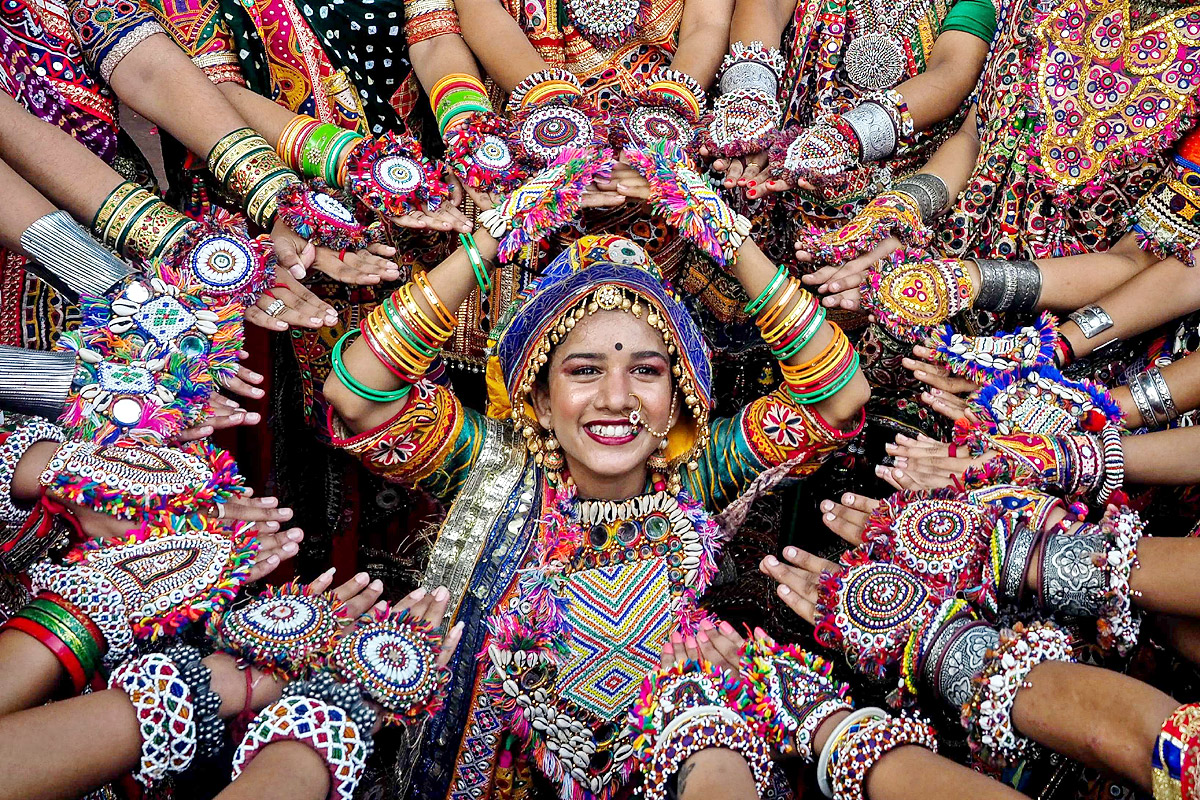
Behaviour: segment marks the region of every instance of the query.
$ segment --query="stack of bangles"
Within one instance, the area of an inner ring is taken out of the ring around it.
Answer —
[[[54,593],[44,591],[7,621],[0,630],[11,629],[18,630],[36,639],[51,652],[63,667],[70,679],[75,693],[79,694],[89,685],[98,671],[108,648],[106,638],[92,619],[79,607]]]
[[[577,78],[565,69],[551,68],[533,73],[518,83],[511,93],[509,99],[509,108],[522,108],[540,105],[560,97],[579,98],[584,94]]]
[[[112,249],[125,255],[149,260],[168,252],[183,239],[195,223],[159,198],[136,184],[124,181],[111,191],[101,204],[91,224],[92,230]]]
[[[854,711],[842,720],[827,739],[819,759],[817,774],[819,788],[826,797],[842,800],[864,800],[866,796],[865,786],[868,773],[888,752],[900,746],[914,745],[937,753],[937,742],[934,730],[928,723],[918,718],[903,715],[891,716],[881,708],[871,707]]]
[[[457,324],[456,318],[440,299],[423,272],[414,272],[412,283],[402,286],[375,308],[362,320],[361,333],[376,358],[406,385],[392,392],[377,390],[366,386],[356,379],[344,365],[342,354],[348,339],[358,335],[359,331],[350,331],[340,339],[332,351],[332,363],[335,374],[348,389],[360,397],[377,402],[390,402],[406,397],[414,384],[423,378],[444,344],[452,335]],[[435,312],[432,317],[426,313],[414,296],[414,283]]]
[[[288,168],[307,178],[319,178],[336,187],[345,186],[347,155],[364,136],[356,131],[344,129],[330,123],[324,123],[305,115],[297,115],[287,125],[279,138],[276,151]]]
[[[278,207],[277,197],[282,190],[297,181],[297,176],[283,162],[266,140],[250,127],[238,129],[221,138],[209,153],[207,163],[209,170],[227,192],[243,200],[248,217],[262,229],[269,229],[274,222]]]
[[[429,93],[431,106],[437,119],[440,135],[444,138],[449,130],[476,113],[483,114],[493,111],[486,90],[482,82],[474,76],[462,73],[454,73],[445,76],[435,84]]]

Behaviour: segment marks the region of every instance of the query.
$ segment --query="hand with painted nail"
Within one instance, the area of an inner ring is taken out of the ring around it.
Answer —
[[[269,532],[260,530],[258,534],[259,545],[247,582],[257,581],[269,575],[284,562],[298,554],[299,546],[303,539],[303,531],[297,527],[282,531]]]
[[[776,592],[786,605],[806,621],[813,625],[816,615],[816,606],[822,574],[837,574],[842,570],[839,565],[795,547],[788,547],[783,550],[784,562],[773,556],[766,557],[760,564],[760,570],[777,582]]]
[[[930,388],[921,393],[921,401],[953,421],[965,417],[974,419],[968,407],[969,396],[980,389],[979,384],[950,374],[945,367],[933,363],[934,351],[921,345],[913,348],[914,358],[905,357],[902,361],[903,366],[912,372],[916,379]]]
[[[893,237],[887,237],[867,252],[843,263],[826,265],[801,278],[806,285],[816,287],[817,294],[826,295],[822,300],[823,305],[830,308],[841,308],[845,310],[861,310],[861,287],[867,276],[869,269],[884,259],[901,246],[900,240]],[[809,263],[816,260],[810,249],[814,246],[801,238],[796,241],[796,252],[798,260]]]
[[[998,454],[994,451],[987,450],[977,456],[972,456],[963,448],[939,442],[923,435],[915,439],[898,434],[894,444],[886,444],[885,448],[892,462],[891,466],[880,466],[876,468],[876,475],[896,488],[903,490],[922,490],[942,488],[954,485],[955,480],[969,469],[981,467]]]
[[[695,642],[692,647],[699,657],[717,667],[734,674],[738,672],[739,653],[745,640],[733,627],[730,623],[722,621],[718,624],[709,619],[705,619],[700,624],[695,636],[690,638]]]
[[[197,424],[185,429],[172,439],[173,444],[201,439],[211,436],[215,431],[240,426],[249,426],[257,424],[261,421],[261,414],[247,411],[236,402],[219,394],[214,393],[209,399],[209,409],[207,414],[199,420]]]
[[[350,624],[370,610],[379,600],[383,592],[383,583],[378,580],[372,581],[367,572],[359,572],[334,590],[334,595],[346,605],[345,623]],[[330,589],[336,568],[330,568],[310,583],[308,588],[310,592],[321,593]],[[380,606],[386,608],[385,603]]]
[[[863,531],[871,514],[879,504],[878,500],[850,493],[842,494],[840,503],[828,499],[821,502],[822,521],[828,528],[848,543],[855,546],[861,543]]]
[[[349,250],[337,251],[317,246],[312,267],[338,282],[354,285],[373,285],[381,282],[398,280],[400,276],[400,269],[392,259],[396,254],[396,248],[383,243],[371,243],[364,249],[353,251]]]
[[[335,325],[338,319],[336,311],[327,303],[321,300],[286,271],[276,271],[276,286],[265,291],[253,306],[246,307],[245,320],[266,329],[280,332],[292,327],[316,329]]]
[[[315,255],[315,247],[280,220],[277,220],[272,228],[271,235],[277,266],[283,268],[276,272],[285,271],[296,279],[304,278],[308,268],[312,266]]]

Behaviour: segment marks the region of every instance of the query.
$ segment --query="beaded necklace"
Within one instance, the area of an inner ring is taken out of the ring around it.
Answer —
[[[561,786],[563,797],[611,798],[633,771],[636,762],[631,742],[621,736],[625,717],[645,675],[656,668],[663,645],[674,630],[692,634],[704,616],[697,603],[715,573],[720,540],[717,524],[695,500],[659,489],[625,501],[580,500],[568,477],[556,489],[546,486],[542,517],[529,562],[516,586],[489,621],[488,674],[483,684],[500,719],[517,735],[543,773]],[[664,487],[661,475],[651,482]]]

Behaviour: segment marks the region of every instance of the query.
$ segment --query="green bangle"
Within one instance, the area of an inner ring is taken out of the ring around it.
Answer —
[[[491,289],[492,282],[472,233],[460,233],[460,240],[466,252],[482,294],[487,294]]]
[[[339,164],[345,152],[364,138],[361,134],[354,131],[345,130],[333,143],[330,147],[325,162],[325,174],[324,178],[330,185],[341,188],[338,176],[339,170]]]
[[[449,107],[458,103],[471,101],[476,102],[487,97],[476,89],[464,87],[459,89],[454,90],[448,93],[441,98],[435,110],[435,116],[440,116]]]
[[[444,138],[448,122],[460,114],[466,111],[473,111],[484,115],[492,110],[488,105],[476,102],[464,102],[455,105],[449,109],[445,115],[438,115],[439,132]]]
[[[383,300],[385,312],[389,321],[400,336],[422,355],[432,358],[438,354],[439,348],[432,347],[413,332],[407,323],[399,314],[391,297],[387,296]]]
[[[322,168],[324,164],[324,158],[331,144],[339,134],[345,130],[331,123],[324,123],[317,127],[305,141],[300,154],[300,168],[303,175],[310,178],[322,177]]]
[[[826,318],[826,312],[823,306],[818,306],[818,310],[814,313],[813,317],[795,339],[787,344],[783,349],[772,351],[775,358],[780,361],[784,361],[799,352],[815,335]]]
[[[810,393],[799,393],[787,386],[788,393],[798,404],[809,405],[823,401],[840,391],[851,379],[858,370],[860,360],[858,352],[854,351],[852,359],[842,373],[835,382],[824,388]]]
[[[778,288],[787,273],[787,268],[785,264],[780,264],[776,273],[769,284],[756,299],[747,304],[744,310],[746,314],[754,315],[758,313]]]
[[[352,392],[358,396],[371,401],[384,403],[403,399],[410,393],[412,386],[408,385],[399,390],[389,391],[376,390],[366,386],[353,377],[345,366],[342,357],[342,351],[347,340],[356,334],[361,334],[360,329],[352,329],[342,336],[335,345],[331,353],[331,358],[333,369],[339,380]]]
[[[188,217],[184,217],[177,222],[161,239],[159,244],[150,255],[151,260],[160,256],[174,246],[176,237],[182,229],[191,225],[196,221]]]
[[[87,677],[91,677],[99,667],[101,658],[99,646],[85,627],[68,612],[55,604],[40,598],[33,601],[20,611],[18,615],[34,621],[58,637],[77,657]]]

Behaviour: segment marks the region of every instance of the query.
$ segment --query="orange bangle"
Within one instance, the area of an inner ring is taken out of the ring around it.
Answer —
[[[761,331],[762,338],[769,344],[773,344],[779,339],[810,311],[816,301],[811,294],[804,292],[781,321],[769,331]]]
[[[794,278],[789,278],[788,284],[778,295],[770,307],[761,314],[756,323],[761,331],[770,327],[788,307],[789,303],[800,287],[800,282]]]
[[[435,313],[448,331],[453,332],[457,325],[457,320],[453,313],[445,306],[428,280],[427,275],[424,271],[414,271],[413,279],[433,308]]]

